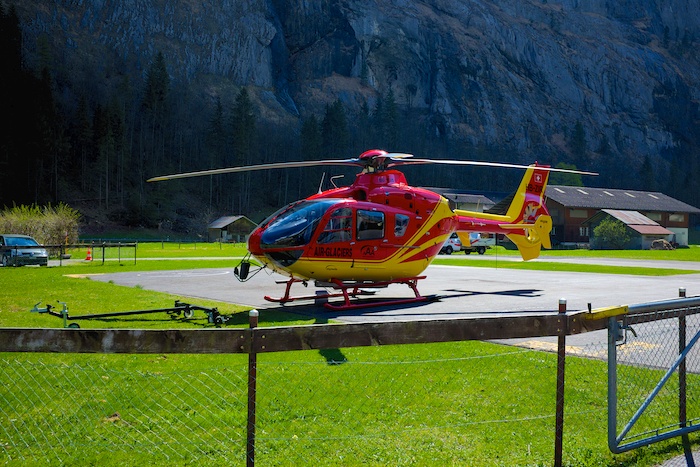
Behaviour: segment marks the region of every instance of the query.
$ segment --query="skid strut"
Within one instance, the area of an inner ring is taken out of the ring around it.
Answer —
[[[417,288],[417,282],[427,276],[419,276],[415,277],[404,278],[387,281],[369,281],[349,282],[333,279],[328,283],[323,284],[339,291],[311,295],[291,296],[290,291],[293,284],[298,283],[308,284],[305,280],[293,278],[281,283],[286,283],[285,294],[280,298],[265,296],[266,300],[283,304],[294,301],[305,300],[321,300],[342,297],[344,301],[340,304],[324,303],[324,307],[331,310],[338,311],[358,309],[391,305],[409,304],[428,301],[437,300],[437,296],[422,296]],[[393,284],[406,284],[413,292],[415,297],[379,300],[351,301],[352,298],[368,295],[372,295],[376,292],[364,289],[385,288]]]

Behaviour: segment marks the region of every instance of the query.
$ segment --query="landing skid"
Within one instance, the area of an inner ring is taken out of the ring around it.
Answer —
[[[425,278],[427,276],[419,276],[415,277],[396,279],[389,281],[376,281],[346,282],[335,279],[323,284],[340,291],[302,296],[290,296],[291,286],[295,283],[307,283],[303,280],[292,278],[286,281],[286,288],[284,296],[280,298],[265,296],[266,300],[283,304],[294,301],[305,300],[324,300],[330,298],[344,297],[343,304],[324,303],[325,308],[336,311],[342,311],[393,305],[411,304],[415,303],[435,300],[436,296],[422,296],[417,288],[417,281]],[[384,288],[393,284],[406,284],[414,293],[415,297],[353,302],[351,298],[368,295],[372,295],[376,292],[363,289],[368,288]]]

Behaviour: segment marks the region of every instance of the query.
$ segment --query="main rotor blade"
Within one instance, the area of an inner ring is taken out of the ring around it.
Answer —
[[[364,159],[355,158],[349,159],[315,160],[272,163],[215,169],[153,177],[146,181],[151,182],[211,175],[273,169],[309,167],[323,165],[351,165],[365,168],[371,166],[377,168],[381,163],[374,165],[374,161],[387,159],[391,161],[386,164],[386,168],[402,165],[433,164],[481,166],[526,169],[534,166],[516,164],[480,161],[437,159],[416,159],[411,154],[399,153],[389,153]],[[538,166],[538,169],[546,171],[588,175],[598,175],[597,173],[585,171]]]
[[[285,168],[289,168],[308,167],[322,165],[344,165],[365,166],[362,162],[356,159],[340,159],[336,160],[317,160],[260,164],[254,165],[214,169],[168,175],[154,177],[147,180],[147,182],[151,182],[211,175],[262,170]]]
[[[510,168],[527,169],[535,166],[537,169],[552,172],[557,172],[597,176],[598,173],[586,171],[549,167],[530,165],[479,161],[461,160],[431,159],[413,159],[400,160],[393,164],[389,164],[390,166],[399,165],[426,164],[464,165],[479,166],[495,167]]]

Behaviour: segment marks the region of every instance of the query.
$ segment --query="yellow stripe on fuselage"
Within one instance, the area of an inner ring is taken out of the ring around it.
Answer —
[[[451,232],[439,234],[430,232],[438,223],[453,216],[446,199],[442,198],[428,218],[422,224],[412,237],[404,244],[384,242],[377,244],[366,242],[356,242],[353,247],[353,254],[359,256],[359,248],[363,245],[375,245],[379,248],[389,248],[397,250],[386,258],[376,260],[356,257],[352,259],[338,259],[311,257],[303,257],[296,261],[285,273],[298,278],[322,280],[336,279],[345,280],[363,280],[382,281],[400,278],[418,276],[423,272],[434,258],[437,250],[417,260],[405,261],[409,258],[422,253],[437,245],[442,245],[447,239]]]

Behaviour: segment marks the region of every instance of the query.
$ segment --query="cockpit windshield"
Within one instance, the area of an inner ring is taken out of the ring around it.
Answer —
[[[268,224],[261,236],[261,247],[265,249],[292,247],[299,247],[308,244],[321,218],[330,207],[336,204],[339,200],[315,200],[296,203],[288,206],[271,217],[271,220],[265,221],[263,225]]]

